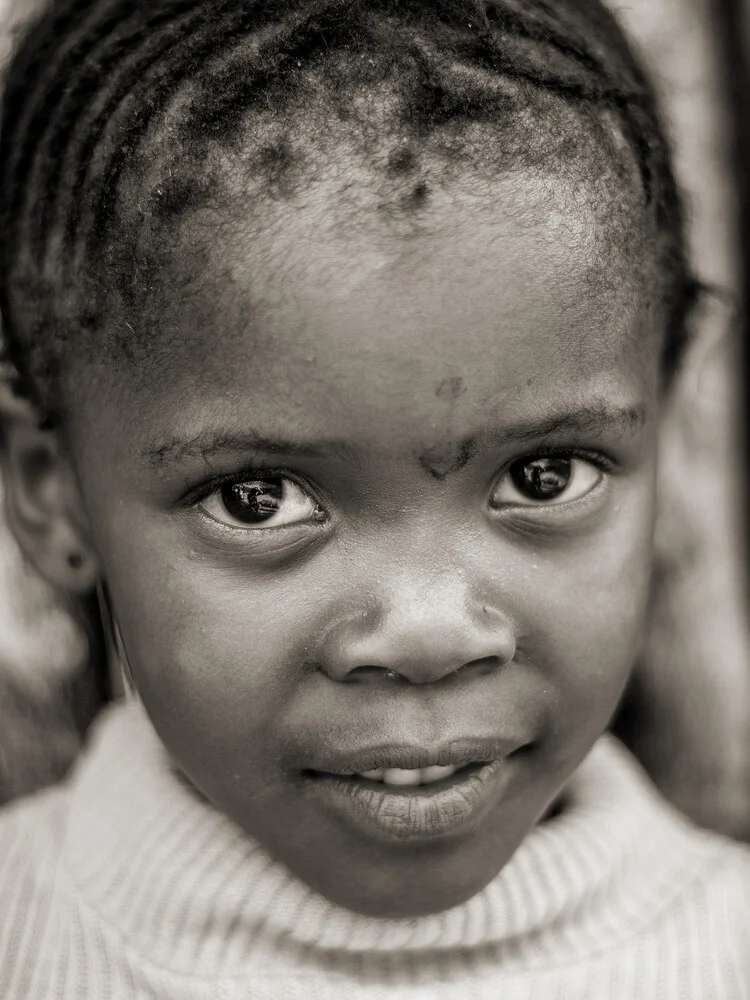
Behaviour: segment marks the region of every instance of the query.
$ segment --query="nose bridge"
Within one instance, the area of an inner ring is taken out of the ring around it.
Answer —
[[[470,609],[472,598],[480,590],[481,560],[472,556],[475,547],[466,536],[460,537],[439,521],[432,523],[404,523],[400,531],[394,531],[387,544],[380,544],[377,556],[378,578],[375,582],[382,614],[395,625],[402,614],[414,624],[440,616],[442,621],[460,617]]]
[[[491,660],[506,664],[515,652],[512,625],[500,606],[498,594],[491,594],[482,558],[472,558],[471,546],[430,537],[422,530],[396,542],[393,546],[380,546],[377,556],[368,567],[369,614],[360,615],[343,630],[337,653],[335,673],[341,679],[362,668],[381,668],[417,684],[435,681],[474,662]]]
[[[384,598],[387,622],[391,629],[417,630],[425,634],[436,628],[442,631],[458,628],[472,612],[472,605],[476,604],[476,586],[471,574],[458,559],[452,563],[443,555],[433,566],[417,565],[407,561],[395,568],[384,588]]]

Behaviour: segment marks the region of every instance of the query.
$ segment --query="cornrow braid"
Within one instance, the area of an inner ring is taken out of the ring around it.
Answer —
[[[0,218],[5,236],[0,254],[0,304],[8,354],[40,406],[50,412],[57,406],[56,387],[69,355],[97,353],[109,345],[105,308],[115,294],[132,306],[148,284],[148,268],[159,257],[142,253],[144,235],[153,241],[192,212],[220,204],[228,186],[217,165],[224,156],[244,156],[269,189],[281,190],[301,157],[292,149],[294,129],[309,112],[357,119],[351,95],[387,89],[396,97],[385,132],[376,141],[391,143],[388,157],[371,155],[370,167],[394,177],[413,174],[421,150],[431,140],[444,158],[483,155],[461,147],[461,130],[480,123],[507,137],[508,161],[532,163],[546,155],[527,127],[529,111],[553,119],[561,106],[584,123],[614,165],[627,154],[607,135],[613,120],[626,142],[657,237],[668,319],[664,348],[664,371],[673,369],[685,340],[686,317],[698,292],[684,250],[683,213],[653,93],[614,19],[594,0],[253,0],[58,0],[28,31],[7,73],[0,126]],[[414,185],[414,204],[427,195],[425,183]],[[355,123],[364,136],[370,127],[364,118]],[[114,339],[127,351],[122,332]]]

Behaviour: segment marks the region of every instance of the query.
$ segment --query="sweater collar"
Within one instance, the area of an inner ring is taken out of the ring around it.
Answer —
[[[532,830],[503,871],[478,896],[446,912],[417,919],[387,920],[360,916],[331,903],[306,886],[223,815],[196,795],[176,774],[140,703],[131,702],[109,709],[98,723],[88,750],[73,775],[63,847],[63,870],[80,900],[131,947],[154,964],[187,974],[238,975],[262,954],[301,950],[354,955],[502,948],[510,961],[523,961],[525,941],[579,940],[582,948],[603,947],[610,938],[634,933],[634,912],[641,922],[679,874],[684,823],[660,800],[632,758],[612,737],[601,737],[570,782],[563,811]]]

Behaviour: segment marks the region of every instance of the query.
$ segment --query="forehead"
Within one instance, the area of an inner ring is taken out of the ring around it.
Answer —
[[[453,190],[434,197],[429,208],[405,230],[364,214],[357,222],[322,184],[302,206],[279,205],[262,229],[237,224],[223,229],[202,262],[200,276],[152,313],[154,335],[148,355],[136,366],[122,369],[116,383],[136,405],[127,407],[137,436],[157,437],[172,423],[184,433],[199,432],[208,421],[260,422],[292,433],[340,436],[342,420],[353,436],[401,439],[407,423],[417,431],[441,420],[447,397],[457,420],[512,419],[514,410],[556,393],[562,406],[588,392],[588,398],[639,394],[656,379],[658,337],[648,283],[634,262],[647,258],[632,220],[612,240],[612,221],[589,191],[562,188],[545,177],[533,178],[527,173],[504,177],[491,192]],[[94,396],[118,397],[110,386]]]

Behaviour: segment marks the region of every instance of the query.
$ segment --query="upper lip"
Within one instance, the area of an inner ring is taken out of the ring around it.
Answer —
[[[465,737],[446,741],[429,746],[410,742],[373,745],[336,753],[323,759],[315,760],[307,770],[336,774],[360,773],[372,770],[395,768],[412,770],[437,765],[443,766],[450,765],[459,766],[477,763],[487,763],[507,756],[524,745],[524,741],[495,737],[485,738]]]

